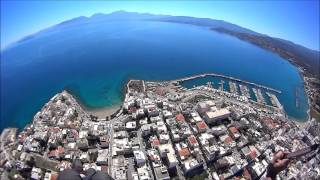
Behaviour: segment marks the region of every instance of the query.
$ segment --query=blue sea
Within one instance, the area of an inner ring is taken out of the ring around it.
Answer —
[[[145,21],[115,21],[111,22],[101,22],[78,26],[65,26],[53,28],[49,31],[39,33],[33,37],[20,42],[1,52],[1,130],[6,127],[16,127],[23,128],[26,124],[31,122],[35,114],[51,97],[65,89],[69,90],[80,99],[83,104],[90,108],[98,108],[121,104],[123,97],[122,91],[125,83],[131,78],[149,80],[168,80],[201,73],[210,72],[227,75],[268,86],[283,91],[278,96],[288,115],[301,121],[306,120],[308,106],[302,79],[299,74],[298,69],[277,55],[236,38],[212,31],[207,28],[185,24]],[[296,88],[300,89],[299,93],[300,105],[297,109],[295,105],[295,96]]]

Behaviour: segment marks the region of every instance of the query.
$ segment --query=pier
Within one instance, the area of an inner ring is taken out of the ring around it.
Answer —
[[[229,81],[230,92],[235,94],[238,95],[238,91],[237,84],[233,82]]]
[[[277,95],[271,94],[273,93],[266,92],[267,96],[268,95],[273,106],[280,108],[278,109],[283,109],[282,105],[281,104],[276,96]]]
[[[261,89],[258,89],[258,95],[263,104],[266,104],[264,97],[261,91]]]
[[[249,99],[251,98],[248,87],[244,85],[240,84],[239,83],[241,94]]]
[[[207,86],[210,88],[213,88],[213,84],[212,86],[213,83],[211,82],[207,82]]]
[[[220,77],[226,79],[232,80],[237,82],[240,83],[249,84],[259,88],[261,88],[278,93],[281,93],[281,91],[276,89],[272,88],[262,85],[254,83],[239,79],[229,76],[219,74],[211,73],[207,73],[203,74],[200,74],[191,76],[178,79],[170,81],[173,82],[179,83],[181,82],[191,80],[198,78],[202,78],[210,76],[215,77]]]
[[[220,84],[219,89],[219,90],[224,91],[224,85],[225,81],[221,80],[222,81],[217,84]]]
[[[262,94],[261,89],[259,89],[253,88],[253,91],[256,97],[258,103],[265,104],[264,98]]]

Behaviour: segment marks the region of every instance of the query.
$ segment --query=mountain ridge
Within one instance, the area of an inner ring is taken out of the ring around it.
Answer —
[[[77,23],[80,21],[93,19],[106,18],[111,19],[109,18],[114,18],[132,20],[155,20],[167,22],[171,22],[191,24],[196,25],[203,26],[207,26],[213,28],[211,23],[222,23],[215,26],[222,26],[227,29],[232,30],[230,27],[224,27],[224,25],[231,26],[241,29],[243,30],[241,31],[245,31],[248,33],[275,38],[289,42],[293,43],[292,41],[283,39],[282,38],[274,37],[264,34],[256,32],[247,28],[222,20],[213,19],[209,18],[194,17],[186,16],[177,16],[157,14],[148,13],[130,12],[122,10],[118,10],[120,11],[115,11],[107,14],[105,13],[96,13],[90,16],[81,16],[70,19],[56,24],[44,29],[21,38],[21,39],[11,44],[13,44],[19,42],[20,42],[27,37],[33,36],[46,30],[48,30],[54,27],[71,24],[73,23]],[[308,49],[319,52],[318,50],[311,49],[302,45],[294,43],[296,45],[302,46]],[[191,20],[196,21],[196,20],[199,22],[190,22]],[[182,20],[189,20],[189,22],[186,22]],[[132,17],[128,17],[129,14]],[[128,16],[126,17],[120,17],[122,16]],[[206,21],[208,22],[203,22]]]
[[[208,18],[203,18],[184,16],[160,15],[148,13],[129,12],[121,10],[107,14],[103,13],[96,13],[88,17],[86,16],[81,16],[67,20],[32,34],[24,37],[13,44],[22,43],[36,37],[38,35],[49,31],[53,31],[60,28],[67,28],[71,26],[80,25],[91,23],[109,21],[125,21],[144,20],[164,22],[188,24],[205,27],[218,32],[227,34],[256,45],[260,47],[278,54],[292,63],[301,66],[309,72],[317,77],[320,77],[317,67],[319,67],[319,51],[313,50],[306,47],[287,40],[262,34],[240,26],[223,20],[219,20]],[[264,43],[268,42],[268,46],[257,43],[257,39],[260,39],[261,44],[263,38]],[[251,38],[255,37],[255,41]],[[292,59],[296,59],[293,62]]]
[[[314,79],[320,78],[319,68],[319,51],[311,49],[284,39],[273,37],[260,33],[251,30],[225,21],[207,18],[201,18],[184,16],[160,15],[155,14],[121,11],[116,11],[108,14],[100,13],[94,14],[88,17],[82,16],[70,19],[57,24],[25,37],[13,44],[22,43],[36,37],[40,34],[74,26],[83,25],[87,23],[96,23],[112,21],[133,21],[140,20],[164,22],[187,24],[205,27],[211,30],[226,34],[240,39],[241,40],[251,43],[261,48],[277,54],[292,64],[299,68],[303,77],[307,94],[311,100],[311,104],[315,104],[320,107],[320,93],[313,93],[313,90],[320,86],[320,83],[315,83]],[[318,107],[319,116],[320,118],[320,109]]]

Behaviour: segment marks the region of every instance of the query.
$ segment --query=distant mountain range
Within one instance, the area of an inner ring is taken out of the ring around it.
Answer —
[[[135,20],[139,20],[158,21],[176,23],[191,24],[193,25],[207,27],[215,31],[233,36],[256,45],[260,47],[273,52],[288,60],[290,62],[298,66],[304,70],[304,73],[307,73],[316,77],[320,77],[319,71],[320,67],[319,62],[319,51],[312,50],[302,46],[283,39],[271,37],[231,23],[222,20],[218,20],[206,18],[199,18],[183,16],[158,15],[146,13],[141,13],[121,11],[118,11],[108,14],[99,13],[95,14],[90,17],[81,16],[70,20],[65,21],[54,26],[24,38],[17,42],[22,42],[32,38],[39,33],[43,33],[49,31],[56,30],[57,28],[61,28],[73,26],[84,25],[88,23],[108,21]]]

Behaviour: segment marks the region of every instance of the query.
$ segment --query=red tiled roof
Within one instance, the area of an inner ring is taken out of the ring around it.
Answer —
[[[263,119],[265,120],[264,121],[267,125],[268,126],[271,128],[275,128],[277,124],[272,118],[267,117]]]
[[[51,176],[50,180],[57,180],[58,176],[59,175],[55,172],[54,172],[50,174],[52,175]]]
[[[48,157],[57,157],[59,154],[64,153],[64,148],[60,146],[56,149],[54,150],[53,150],[48,153]]]
[[[197,123],[197,127],[200,129],[206,129],[207,127],[206,123],[203,121],[201,121]]]
[[[158,139],[154,139],[152,142],[153,145],[156,146],[160,145],[160,141]]]
[[[224,141],[226,144],[230,144],[232,142],[232,138],[229,136],[227,138],[226,137]]]
[[[65,151],[63,147],[59,146],[57,150],[59,154],[66,152]]]
[[[251,174],[249,172],[246,168],[244,168],[243,175],[246,180],[251,180],[252,178],[251,179]]]
[[[197,144],[198,143],[194,135],[190,136],[188,138],[189,143],[192,144]]]
[[[249,156],[253,159],[255,159],[257,155],[256,151],[254,150],[250,152]]]
[[[179,155],[182,156],[186,157],[190,155],[190,153],[188,149],[189,148],[183,148],[179,151]]]
[[[229,130],[234,134],[238,133],[238,131],[236,127],[230,127]]]
[[[185,121],[185,118],[184,117],[181,113],[176,115],[176,120],[179,121]]]

